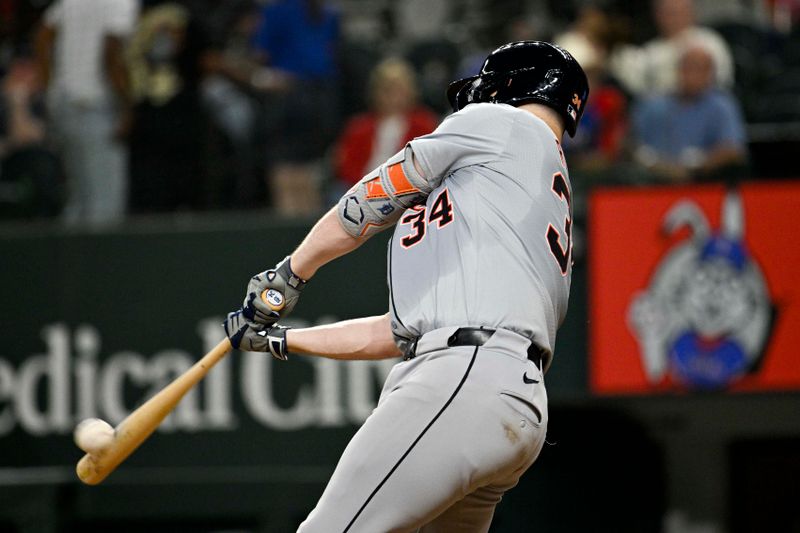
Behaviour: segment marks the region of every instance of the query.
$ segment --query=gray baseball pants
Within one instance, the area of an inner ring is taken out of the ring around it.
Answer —
[[[457,328],[442,328],[427,333],[418,340],[416,358],[396,364],[387,378],[378,405],[347,446],[318,504],[298,530],[303,533],[359,532],[364,533],[403,532],[487,532],[496,506],[505,491],[515,486],[521,476],[539,455],[545,439],[547,420],[547,399],[542,370],[527,358],[528,340],[515,333],[499,328],[483,346],[447,347],[447,340]]]
[[[125,146],[113,138],[118,114],[111,102],[77,102],[57,93],[53,93],[50,98],[50,119],[68,182],[68,195],[63,214],[64,221],[68,224],[104,224],[121,222],[126,212],[128,192],[127,151]]]

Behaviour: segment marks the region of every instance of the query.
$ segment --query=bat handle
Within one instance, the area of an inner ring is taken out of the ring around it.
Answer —
[[[270,288],[262,292],[261,297],[262,301],[271,309],[276,312],[282,310],[285,305],[285,299],[283,294],[279,291],[275,289]]]

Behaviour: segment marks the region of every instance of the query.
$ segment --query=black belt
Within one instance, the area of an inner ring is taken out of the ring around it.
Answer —
[[[447,347],[462,346],[482,346],[489,340],[496,330],[487,328],[462,327],[458,329],[447,339]],[[527,354],[528,359],[535,363],[541,370],[542,366],[542,349],[534,343],[530,343]],[[415,340],[406,354],[404,360],[410,360],[417,356],[415,352],[417,343]]]

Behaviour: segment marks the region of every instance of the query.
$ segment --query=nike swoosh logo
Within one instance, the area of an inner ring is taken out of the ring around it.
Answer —
[[[532,384],[539,383],[539,381],[535,379],[530,378],[527,376],[527,372],[526,371],[523,375],[523,381],[527,384]]]

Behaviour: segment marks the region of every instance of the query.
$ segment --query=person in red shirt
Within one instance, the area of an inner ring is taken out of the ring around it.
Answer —
[[[337,142],[334,157],[334,164],[337,181],[347,189],[356,183],[371,170],[379,165],[414,138],[431,132],[439,124],[439,117],[430,110],[418,104],[416,80],[412,66],[400,59],[391,58],[383,61],[375,67],[370,77],[369,88],[370,111],[355,116],[349,120]]]

